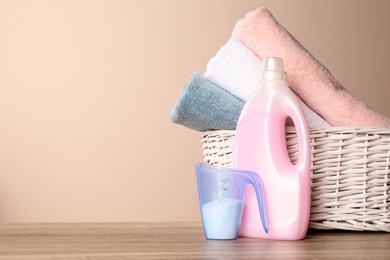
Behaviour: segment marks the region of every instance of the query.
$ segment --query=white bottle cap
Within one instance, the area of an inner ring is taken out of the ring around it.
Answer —
[[[278,57],[271,57],[267,58],[264,58],[262,62],[262,66],[263,66],[262,70],[260,73],[260,80],[285,80],[287,79],[287,75],[285,71],[284,70],[284,66],[283,59]]]

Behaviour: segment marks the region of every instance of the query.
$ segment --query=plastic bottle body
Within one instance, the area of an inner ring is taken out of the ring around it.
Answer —
[[[248,187],[245,197],[244,208],[239,236],[288,240],[298,240],[305,237],[308,226],[310,214],[310,193],[311,187],[310,172],[310,138],[306,121],[298,99],[288,86],[286,80],[265,80],[259,82],[259,86],[242,111],[237,126],[234,147],[234,167],[253,171],[259,173],[264,183],[269,219],[269,234],[263,231],[257,206],[256,197],[252,187]],[[298,136],[299,157],[296,164],[292,164],[289,157],[286,142],[285,124],[288,117],[293,120]]]

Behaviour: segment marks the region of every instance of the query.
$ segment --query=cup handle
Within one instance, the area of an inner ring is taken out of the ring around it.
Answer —
[[[242,177],[253,186],[256,194],[258,205],[259,210],[263,227],[265,232],[268,233],[269,231],[269,224],[267,207],[266,198],[264,190],[264,186],[261,178],[260,175],[255,172],[250,171],[246,170],[240,170],[239,172]]]

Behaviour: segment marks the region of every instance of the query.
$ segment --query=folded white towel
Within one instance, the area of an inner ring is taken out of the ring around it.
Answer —
[[[231,38],[217,53],[207,64],[207,68],[204,74],[204,77],[227,91],[238,98],[246,102],[255,90],[257,86],[262,65],[262,61],[250,50],[238,40]],[[301,100],[302,108],[310,127],[326,127],[331,125],[313,111]]]

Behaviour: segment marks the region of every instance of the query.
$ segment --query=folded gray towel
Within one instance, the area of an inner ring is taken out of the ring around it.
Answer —
[[[174,123],[180,124],[191,129],[200,131],[213,130],[234,130],[236,127],[240,113],[245,103],[220,87],[206,79],[197,72],[193,72],[188,83],[184,87],[180,96],[170,114],[170,120]]]

